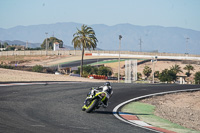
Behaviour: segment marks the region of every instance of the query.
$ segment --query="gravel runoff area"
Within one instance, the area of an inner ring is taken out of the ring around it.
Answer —
[[[191,129],[198,130],[200,131],[200,91],[197,91],[193,92],[183,92],[179,93],[169,94],[162,96],[156,96],[142,100],[142,102],[150,104],[156,106],[155,113],[155,115],[159,116],[162,118],[167,119],[172,122]]]
[[[58,75],[52,74],[40,73],[24,71],[15,70],[7,69],[0,68],[0,82],[20,82],[27,81],[71,81],[88,82],[105,82],[105,80],[100,80],[85,78],[77,77],[66,75]]]

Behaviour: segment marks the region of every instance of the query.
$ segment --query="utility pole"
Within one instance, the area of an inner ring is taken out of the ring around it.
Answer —
[[[191,38],[187,37],[186,40],[186,54],[190,54],[188,52],[188,47],[189,39]]]
[[[3,50],[2,47],[2,42],[0,42],[1,46],[1,52]]]
[[[153,64],[157,62],[157,56],[154,57],[153,56],[151,61],[153,65],[153,76],[152,74],[153,79],[152,83],[154,84],[154,78],[155,68],[155,64]]]
[[[28,41],[26,41],[26,49],[28,49]]]
[[[48,33],[46,31],[45,35],[46,33],[46,57],[48,53],[47,52],[48,48],[47,50],[47,37]]]
[[[122,35],[119,35],[119,60],[118,73],[118,84],[120,81],[120,53],[121,45],[121,41]]]
[[[142,39],[140,37],[139,42],[140,40],[139,44],[140,48],[140,52],[142,52]]]
[[[54,30],[53,33],[52,37],[54,37]]]

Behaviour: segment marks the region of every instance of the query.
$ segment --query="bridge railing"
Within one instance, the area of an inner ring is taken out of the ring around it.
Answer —
[[[82,51],[80,50],[70,50],[54,51],[37,50],[33,50],[35,51],[0,51],[0,56],[4,56],[25,55],[81,55]],[[137,55],[142,55],[159,56],[179,56],[196,57],[200,57],[200,55],[184,54],[170,53],[166,53],[150,52],[141,52],[125,51],[120,51],[120,54],[124,54]],[[85,53],[98,53],[115,54],[119,54],[119,51],[110,51],[96,50],[92,50],[90,51],[86,50]]]

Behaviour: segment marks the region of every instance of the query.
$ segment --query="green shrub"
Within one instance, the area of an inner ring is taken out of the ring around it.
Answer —
[[[92,74],[101,75],[109,76],[112,75],[112,69],[108,67],[102,66],[99,67],[99,68],[95,66],[83,66],[83,75],[81,76],[86,77],[87,77],[87,76]],[[77,70],[72,73],[76,74],[80,74],[80,68],[79,66],[78,70]]]
[[[42,72],[43,70],[43,66],[39,65],[35,65],[34,67],[33,65],[32,71],[35,72]]]
[[[195,73],[195,79],[194,77],[195,81],[195,84],[200,84],[200,71],[199,71]]]
[[[142,78],[142,74],[139,72],[137,72],[137,80],[141,79]]]
[[[98,75],[100,75],[111,76],[112,75],[112,71],[111,68],[103,66],[100,66],[98,70]]]
[[[158,77],[161,82],[165,82],[169,83],[176,80],[177,76],[176,77],[176,72],[175,72],[172,70],[170,70],[166,69],[162,71],[159,75],[159,77]]]
[[[14,67],[10,65],[5,64],[4,65],[1,61],[0,68],[10,69],[14,69]]]

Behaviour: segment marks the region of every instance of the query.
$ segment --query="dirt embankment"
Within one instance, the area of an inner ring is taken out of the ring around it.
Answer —
[[[197,92],[187,92],[172,94],[170,94],[162,96],[157,96],[150,98],[142,100],[142,102],[148,103],[156,106],[155,115],[159,116],[162,118],[167,119],[174,123],[176,123],[183,126],[187,128],[190,128],[196,130],[200,130],[200,91],[195,91]]]
[[[15,70],[6,69],[0,68],[0,82],[14,82],[32,81],[72,81],[89,82],[105,82],[105,80],[100,80],[85,78],[79,77],[75,77],[67,75],[59,75],[51,74],[41,73],[31,72]]]

